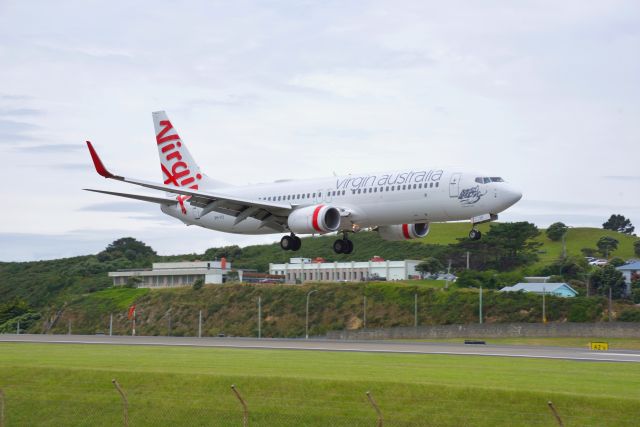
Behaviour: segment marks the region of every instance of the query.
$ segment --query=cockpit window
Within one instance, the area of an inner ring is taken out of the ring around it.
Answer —
[[[504,180],[500,177],[476,177],[475,180],[475,182],[482,184],[484,184],[494,182],[504,182]]]

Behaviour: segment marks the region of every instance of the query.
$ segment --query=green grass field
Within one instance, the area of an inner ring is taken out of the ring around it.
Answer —
[[[588,337],[583,338],[579,337],[516,337],[514,338],[472,338],[477,339],[485,340],[487,344],[500,345],[546,346],[581,348],[588,348],[590,342],[608,342],[610,350],[640,350],[640,339],[626,338],[610,338]],[[451,338],[448,339],[400,340],[402,341],[444,343],[461,343],[465,339],[457,338]]]
[[[636,426],[640,410],[640,364],[624,364],[486,357],[265,350],[90,345],[0,344],[0,388],[4,389],[6,426],[39,425],[119,425],[122,415],[119,396],[110,381],[116,377],[129,397],[130,426],[163,425],[242,425],[240,405],[229,388],[235,383],[248,403],[251,426],[375,426],[375,415],[364,394],[369,389],[383,412],[386,426],[471,426],[556,425],[547,407],[548,399],[554,402],[566,425]]]

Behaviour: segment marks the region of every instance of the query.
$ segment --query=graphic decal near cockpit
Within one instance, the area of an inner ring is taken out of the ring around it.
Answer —
[[[462,189],[458,197],[462,206],[469,206],[474,204],[478,202],[483,196],[487,194],[487,190],[481,191],[479,184],[474,187],[466,188],[467,189]]]

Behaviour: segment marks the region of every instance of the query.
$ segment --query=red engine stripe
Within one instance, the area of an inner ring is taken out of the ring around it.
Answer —
[[[402,230],[403,234],[406,239],[411,239],[411,236],[409,232],[409,225],[407,224],[403,224],[402,226]]]
[[[319,232],[323,231],[320,227],[318,223],[318,217],[321,209],[322,209],[324,205],[318,205],[315,209],[312,218],[312,225],[315,230]]]

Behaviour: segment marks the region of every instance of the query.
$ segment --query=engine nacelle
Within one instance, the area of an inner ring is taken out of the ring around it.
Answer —
[[[378,227],[378,233],[384,240],[391,241],[399,241],[425,237],[429,233],[430,227],[429,223],[416,223],[414,224],[404,224]]]
[[[339,210],[333,206],[321,205],[303,207],[295,210],[289,215],[287,223],[290,230],[295,233],[303,234],[326,233],[339,230],[341,219]]]

